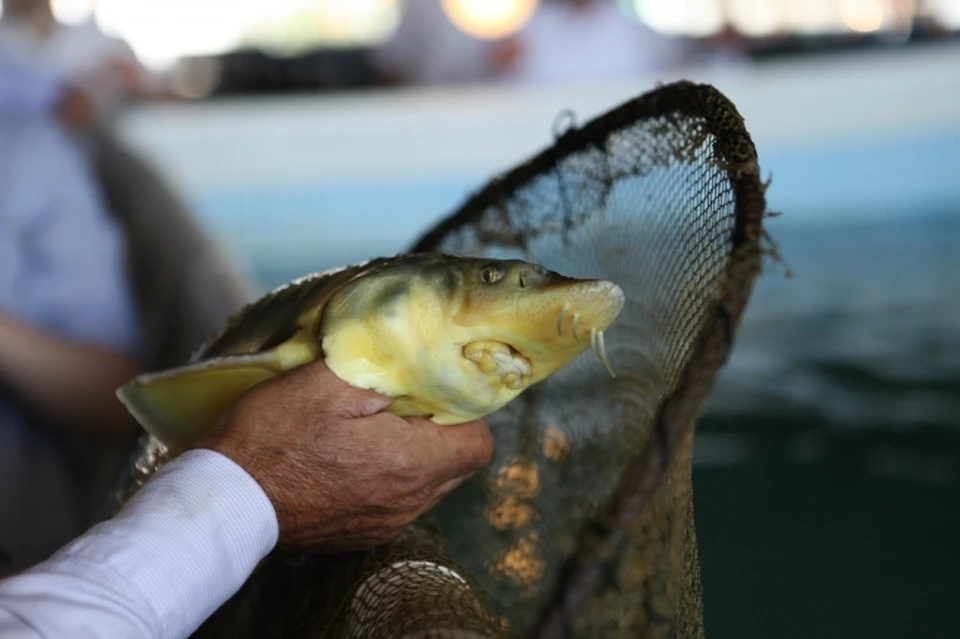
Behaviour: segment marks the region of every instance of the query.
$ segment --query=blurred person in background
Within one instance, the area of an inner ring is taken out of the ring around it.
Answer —
[[[0,555],[6,555],[9,569],[18,570],[43,559],[87,526],[96,504],[90,504],[90,449],[120,442],[130,445],[138,430],[114,395],[115,389],[137,372],[138,329],[132,293],[127,282],[124,237],[105,207],[84,150],[64,123],[76,115],[62,105],[66,93],[54,77],[38,72],[20,58],[0,48],[0,324]]]
[[[544,0],[530,21],[511,39],[510,46],[514,48],[510,66],[503,74],[506,79],[521,83],[591,82],[618,79],[645,74],[658,74],[678,67],[687,61],[688,48],[682,40],[661,35],[649,28],[628,19],[619,8],[616,0]]]
[[[488,81],[497,77],[503,70],[502,41],[477,39],[452,24],[439,0],[413,0],[404,4],[403,16],[397,30],[389,40],[371,52],[370,63],[379,75],[381,81],[390,84],[440,85]]]
[[[162,80],[142,66],[130,46],[121,39],[109,36],[101,31],[92,17],[79,25],[64,25],[56,19],[49,0],[2,0],[3,13],[0,17],[0,47],[8,55],[18,57],[38,76],[59,85],[61,99],[58,104],[62,117],[74,128],[83,129],[99,125],[109,120],[129,100],[164,97],[168,95]]]

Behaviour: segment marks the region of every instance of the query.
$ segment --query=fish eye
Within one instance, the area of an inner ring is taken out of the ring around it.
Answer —
[[[501,267],[494,265],[489,265],[484,267],[483,267],[480,273],[481,279],[485,284],[493,284],[500,280],[504,277],[504,273]]]

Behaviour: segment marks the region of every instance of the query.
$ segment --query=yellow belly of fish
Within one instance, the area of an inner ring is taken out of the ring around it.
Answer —
[[[529,374],[521,379],[508,364],[503,364],[506,346],[495,342],[478,342],[462,347],[452,340],[403,340],[391,339],[369,326],[349,326],[323,338],[323,350],[327,366],[343,380],[355,386],[372,390],[396,399],[387,411],[405,417],[426,417],[441,425],[457,424],[483,417],[500,408],[517,396],[527,385]]]
[[[501,379],[495,375],[486,375],[470,369],[474,365],[468,361],[440,369],[432,365],[431,357],[423,359],[417,371],[404,370],[404,365],[397,366],[395,361],[388,364],[360,357],[342,360],[335,358],[327,360],[328,366],[342,379],[355,386],[372,390],[396,399],[386,410],[402,417],[425,417],[440,425],[458,424],[485,416],[500,408],[518,395],[521,390],[504,386]]]
[[[466,410],[457,410],[461,407],[452,407],[446,402],[439,403],[422,397],[413,397],[407,396],[396,399],[386,410],[391,413],[403,417],[424,417],[440,425],[452,425],[474,420],[489,414],[490,410],[486,408],[472,411]]]

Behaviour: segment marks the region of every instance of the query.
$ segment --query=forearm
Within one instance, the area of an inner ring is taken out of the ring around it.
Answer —
[[[131,358],[105,348],[61,338],[34,328],[0,313],[0,384],[11,389],[31,406],[63,425],[97,429],[107,432],[126,430],[131,423],[122,404],[115,398],[115,389],[137,374],[136,365]]]
[[[171,638],[187,636],[242,586],[259,561],[276,545],[277,522],[273,507],[257,483],[242,469],[227,458],[210,450],[189,451],[169,464],[150,480],[116,517],[97,526],[61,550],[53,558],[15,577],[0,582],[0,636],[25,637],[93,636]]]

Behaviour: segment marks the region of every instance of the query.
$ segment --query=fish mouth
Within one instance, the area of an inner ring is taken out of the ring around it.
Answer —
[[[470,342],[463,346],[462,353],[464,357],[474,363],[481,372],[498,376],[505,387],[515,390],[519,390],[524,388],[528,385],[533,374],[533,366],[531,360],[509,343],[491,340],[479,340]]]

